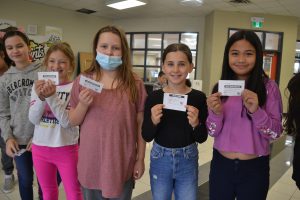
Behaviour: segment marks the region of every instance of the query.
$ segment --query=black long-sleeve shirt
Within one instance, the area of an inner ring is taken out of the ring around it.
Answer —
[[[160,122],[156,127],[151,120],[151,108],[156,105],[163,103],[163,99],[164,93],[161,89],[150,93],[146,101],[144,113],[144,119],[142,127],[142,135],[145,141],[149,142],[153,140],[160,145],[169,148],[179,148],[187,146],[195,142],[202,143],[207,140],[207,129],[205,123],[208,114],[206,101],[206,97],[204,93],[197,90],[192,89],[188,94],[187,104],[196,107],[199,111],[199,125],[193,129],[191,125],[189,124],[187,116],[187,112],[185,112],[167,109],[163,109],[163,115]]]

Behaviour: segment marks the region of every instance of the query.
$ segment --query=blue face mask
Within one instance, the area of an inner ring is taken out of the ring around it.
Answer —
[[[97,52],[97,54],[96,59],[98,63],[101,67],[102,68],[106,70],[112,71],[117,69],[122,63],[122,61],[121,56],[110,56]]]

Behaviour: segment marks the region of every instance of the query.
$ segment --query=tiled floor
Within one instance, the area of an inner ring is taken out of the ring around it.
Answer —
[[[296,187],[291,177],[292,169],[289,165],[291,158],[292,147],[288,143],[284,150],[282,151],[271,160],[271,169],[270,188],[267,200],[300,200],[300,191]],[[199,152],[199,188],[207,182],[208,178],[208,169],[212,154],[212,147],[213,139],[209,138],[207,142],[198,146]],[[148,172],[149,170],[149,155],[151,147],[151,144],[147,144],[146,159],[145,164],[146,168],[145,173],[141,180],[137,181],[136,186],[133,192],[133,200],[150,200],[151,198],[149,178]],[[20,200],[17,183],[13,192],[5,195],[1,190],[0,192],[0,200]],[[62,186],[60,186],[60,193],[59,200],[66,200],[64,191]],[[34,189],[35,199],[38,199],[37,195],[37,191],[36,180],[34,184]],[[3,174],[1,171],[0,176],[0,185],[3,186]],[[201,199],[206,199],[208,198],[203,198],[200,196]],[[16,170],[14,173],[16,174]]]

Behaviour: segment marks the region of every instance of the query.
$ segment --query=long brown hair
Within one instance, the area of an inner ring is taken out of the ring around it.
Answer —
[[[122,64],[117,69],[117,75],[115,79],[112,84],[116,81],[118,82],[117,86],[117,90],[118,89],[122,91],[128,91],[130,99],[132,102],[136,102],[138,97],[138,93],[137,88],[135,82],[135,78],[132,69],[131,59],[129,47],[126,38],[125,34],[121,29],[114,26],[106,26],[102,28],[96,33],[96,34],[93,41],[93,59],[91,65],[85,72],[86,73],[96,73],[96,80],[100,80],[100,79],[102,75],[101,68],[99,64],[96,60],[97,53],[96,51],[100,35],[103,33],[110,32],[119,36],[120,40],[121,40],[122,58]]]

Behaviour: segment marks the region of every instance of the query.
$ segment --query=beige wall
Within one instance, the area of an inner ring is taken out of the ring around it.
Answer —
[[[26,31],[27,24],[34,24],[38,25],[38,34],[43,35],[45,31],[45,26],[51,26],[58,27],[63,29],[63,40],[69,43],[76,54],[80,51],[87,51],[91,52],[92,48],[91,47],[93,38],[98,29],[105,25],[112,23],[112,21],[110,20],[84,14],[78,13],[74,11],[70,11],[53,7],[45,6],[41,4],[31,3],[26,1],[20,0],[0,0],[1,3],[0,10],[1,15],[0,16],[1,19],[7,19],[16,21],[18,27],[23,26]]]
[[[214,73],[213,70],[213,68],[209,66],[213,66],[211,58],[216,57],[216,56],[213,51],[214,41],[215,43],[214,38],[212,33],[214,33],[214,24],[213,26],[214,20],[214,14],[212,13],[208,15],[207,14],[205,21],[205,33],[204,38],[205,36],[204,49],[204,57],[205,59],[203,61],[203,76],[205,76],[205,78],[203,78],[202,85],[202,89],[208,96],[210,93],[209,83],[215,81],[211,81],[211,77],[210,75]],[[222,55],[218,55],[219,58]]]
[[[263,28],[258,30],[274,31],[279,32],[284,32],[283,41],[283,46],[281,68],[280,82],[279,86],[283,97],[284,107],[284,111],[286,111],[287,100],[284,96],[284,90],[287,84],[288,80],[292,77],[295,52],[295,42],[297,38],[298,27],[296,18],[292,17],[246,13],[233,12],[215,11],[207,16],[205,29],[207,29],[205,37],[209,39],[211,34],[211,39],[205,40],[205,53],[204,57],[208,60],[204,60],[204,67],[211,69],[206,69],[203,75],[203,87],[205,92],[210,91],[219,78],[221,73],[221,69],[224,49],[227,39],[228,28],[240,28],[251,29],[250,17],[263,17],[264,21]]]

